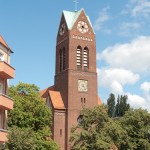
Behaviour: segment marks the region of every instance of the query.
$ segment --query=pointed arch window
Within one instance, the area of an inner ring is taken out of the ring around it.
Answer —
[[[61,72],[66,69],[66,53],[65,48],[61,49],[60,48],[59,55],[59,72]]]
[[[62,63],[63,57],[62,53],[62,49],[60,49],[59,54],[59,71],[62,72],[62,66],[63,68]]]
[[[65,48],[63,48],[63,70],[67,69],[66,68],[66,55]]]
[[[83,51],[83,64],[84,70],[86,70],[87,71],[89,67],[89,51],[87,47],[85,47]]]
[[[81,46],[78,46],[76,52],[76,61],[77,69],[81,69],[82,67],[82,50]]]

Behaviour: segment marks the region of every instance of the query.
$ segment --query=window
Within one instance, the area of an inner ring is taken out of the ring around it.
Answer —
[[[0,52],[0,61],[4,61],[4,57],[3,53]]]
[[[6,116],[5,111],[4,110],[0,110],[0,129],[6,129],[6,118],[5,120]]]
[[[83,120],[83,115],[79,115],[79,117],[77,119],[78,124],[82,124],[81,123]]]
[[[76,61],[77,69],[81,69],[82,67],[82,50],[81,46],[79,46],[77,47],[76,56]]]
[[[60,136],[62,136],[62,129],[60,129]]]
[[[89,52],[87,47],[85,47],[83,51],[83,66],[85,71],[87,71],[89,66]]]
[[[63,48],[63,70],[65,70],[66,66],[66,57],[65,48]]]
[[[2,93],[2,89],[3,89],[2,83],[0,83],[0,93]]]
[[[59,71],[62,72],[62,50],[60,48],[59,55]]]
[[[61,72],[66,69],[66,55],[65,48],[62,49],[64,50],[60,49],[59,54],[59,72]]]
[[[86,99],[84,97],[84,103],[86,103]]]

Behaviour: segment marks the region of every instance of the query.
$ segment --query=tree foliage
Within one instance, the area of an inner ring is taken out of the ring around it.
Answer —
[[[85,149],[89,150],[93,149],[100,150],[107,150],[114,146],[115,147],[116,147],[120,150],[128,150],[126,149],[135,150],[149,150],[150,148],[150,144],[148,138],[148,132],[150,129],[150,114],[146,111],[141,109],[135,110],[131,110],[127,111],[125,115],[123,117],[119,118],[111,118],[108,116],[106,108],[101,107],[97,107],[93,109],[85,109],[81,112],[82,118],[82,119],[78,125],[72,128],[72,135],[70,139],[70,140],[72,144],[72,149],[75,150],[85,150]]]
[[[116,144],[120,143],[120,139],[124,139],[126,136],[126,131],[124,134],[124,132],[119,124],[116,124],[112,119],[108,117],[106,109],[105,109],[102,107],[97,107],[94,109],[85,109],[80,113],[83,115],[82,120],[78,126],[74,127],[72,130],[72,135],[70,139],[70,140],[72,143],[72,149],[77,150],[82,150],[86,149],[89,150],[93,149],[100,150],[108,150],[113,145],[118,145]]]
[[[114,117],[115,113],[114,115],[115,111],[115,95],[111,93],[109,96],[108,100],[107,101],[108,109],[108,113],[109,117]]]
[[[130,109],[130,106],[127,102],[128,98],[127,95],[120,95],[122,96],[118,96],[117,101],[116,107],[115,110],[115,117],[122,117],[125,113],[127,111]]]
[[[140,109],[133,110],[127,111],[124,117],[120,118],[119,122],[124,130],[126,131],[128,135],[128,139],[125,145],[121,146],[122,150],[130,149],[137,150],[150,150],[150,141],[148,139],[148,133],[150,130],[150,113],[147,112],[147,110],[144,110],[140,108]]]
[[[109,117],[122,117],[125,113],[127,111],[130,109],[130,105],[127,103],[128,99],[127,95],[123,95],[119,96],[118,94],[117,102],[115,106],[115,100],[116,102],[115,97],[115,95],[111,93],[109,96],[108,101],[107,99],[108,113]]]
[[[20,145],[24,150],[23,146],[25,146],[25,144],[29,145],[33,147],[32,145],[36,145],[34,149],[36,150],[40,150],[40,149],[44,150],[51,149],[58,149],[57,145],[51,140],[51,131],[50,129],[52,121],[51,117],[52,115],[50,109],[45,105],[45,101],[40,97],[39,93],[39,89],[36,85],[32,84],[19,83],[17,86],[11,86],[9,89],[9,96],[13,98],[14,100],[14,109],[8,113],[8,125],[10,129],[10,133],[8,137],[9,139],[8,144],[7,142],[7,147],[12,147],[11,149],[21,150]],[[27,140],[28,141],[25,140],[21,146],[19,143],[22,143],[22,139],[24,139],[23,133],[25,133],[26,131],[28,136],[28,132],[31,132],[31,135],[29,137],[29,141]],[[15,145],[14,146],[13,141],[15,141]],[[31,140],[33,143],[29,144]],[[15,133],[20,133],[18,134]]]

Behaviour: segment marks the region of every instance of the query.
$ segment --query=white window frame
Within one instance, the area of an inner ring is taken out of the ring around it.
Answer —
[[[4,55],[1,51],[0,54],[0,61],[4,61]]]

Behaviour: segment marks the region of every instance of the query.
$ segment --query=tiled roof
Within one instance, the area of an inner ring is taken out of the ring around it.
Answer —
[[[40,91],[40,96],[43,98],[47,98],[47,96],[49,92],[49,90],[53,90],[52,91],[54,90],[54,86],[51,86],[47,88]]]
[[[9,47],[1,35],[0,36],[0,43],[3,45],[13,53],[13,52]]]
[[[49,90],[50,99],[51,99],[53,106],[55,109],[65,109],[64,103],[63,103],[61,95],[59,91],[53,91]]]
[[[102,101],[98,95],[98,105],[101,106],[102,105]]]

